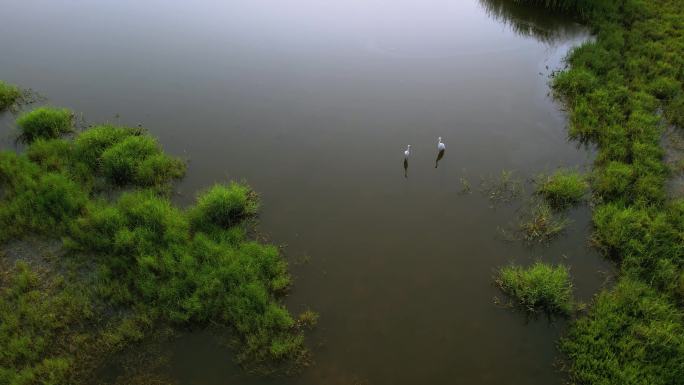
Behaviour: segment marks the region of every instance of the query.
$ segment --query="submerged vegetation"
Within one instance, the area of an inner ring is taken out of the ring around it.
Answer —
[[[243,183],[217,184],[198,196],[196,205],[184,210],[174,206],[169,199],[169,183],[185,174],[185,162],[164,153],[157,141],[142,129],[103,125],[93,127],[64,140],[61,136],[72,131],[72,112],[41,107],[23,115],[16,121],[28,146],[24,154],[0,151],[0,244],[34,235],[63,241],[60,256],[29,255],[12,262],[3,257],[0,286],[0,347],[0,384],[70,384],[86,382],[99,360],[153,333],[158,326],[222,326],[233,332],[239,363],[258,370],[274,370],[282,365],[290,369],[306,362],[303,329],[315,325],[318,316],[310,310],[296,320],[278,300],[292,282],[278,248],[248,239],[249,219],[257,214],[258,196]]]
[[[598,150],[591,179],[595,208],[593,216],[595,245],[621,266],[618,281],[613,289],[606,289],[595,298],[587,315],[574,322],[568,334],[561,342],[561,348],[570,359],[569,368],[572,382],[584,384],[647,384],[660,385],[681,383],[684,378],[684,285],[684,200],[668,196],[665,186],[670,171],[664,162],[661,139],[668,124],[682,128],[684,117],[684,11],[681,0],[515,0],[521,2],[579,15],[594,31],[597,38],[574,49],[567,58],[570,68],[555,75],[552,87],[569,109],[569,135],[578,141],[597,144]]]
[[[564,265],[552,266],[538,262],[527,268],[515,265],[503,267],[499,270],[495,281],[502,291],[514,298],[520,306],[531,312],[542,310],[550,314],[556,313],[565,315],[569,315],[574,308],[571,283],[568,270]]]
[[[494,205],[498,203],[507,203],[519,197],[524,191],[523,183],[521,179],[517,177],[514,171],[510,170],[502,170],[500,174],[496,176],[491,176],[481,179],[480,186],[480,191],[489,198],[490,202]],[[470,185],[462,179],[463,186],[470,192]]]

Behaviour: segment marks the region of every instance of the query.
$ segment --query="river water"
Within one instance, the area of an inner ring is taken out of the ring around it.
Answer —
[[[165,362],[154,370],[179,384],[503,384],[548,385],[564,383],[554,363],[559,356],[554,345],[566,322],[532,319],[494,303],[499,293],[492,283],[493,269],[514,261],[525,265],[537,260],[570,265],[578,297],[587,301],[604,281],[607,265],[588,247],[589,213],[587,206],[569,213],[573,222],[564,235],[546,246],[530,247],[503,239],[499,230],[514,221],[530,190],[512,203],[495,205],[477,189],[481,179],[511,169],[523,180],[560,166],[587,167],[592,152],[567,141],[564,114],[548,93],[548,77],[571,47],[588,38],[587,31],[572,21],[514,5],[504,0],[208,0],[190,1],[168,0],[4,0],[0,30],[0,78],[46,94],[49,103],[82,112],[87,122],[141,123],[157,136],[170,153],[189,159],[188,176],[178,185],[177,203],[190,204],[196,192],[218,181],[245,180],[260,193],[263,205],[258,228],[271,242],[282,244],[296,282],[285,303],[294,313],[310,308],[322,314],[318,328],[307,336],[314,364],[293,378],[268,379],[244,373],[232,363],[232,355],[208,332],[191,332],[161,347]],[[0,118],[0,133],[6,146],[11,144],[13,116],[6,114]],[[437,136],[447,144],[445,155],[435,168]],[[403,166],[403,153],[407,144],[413,147],[406,171]],[[463,194],[461,177],[470,182],[474,191]]]

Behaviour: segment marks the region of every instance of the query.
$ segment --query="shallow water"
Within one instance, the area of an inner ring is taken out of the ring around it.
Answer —
[[[491,202],[477,191],[480,179],[507,169],[524,179],[559,166],[587,166],[592,154],[566,141],[565,117],[548,94],[548,76],[571,46],[588,38],[587,32],[575,23],[496,0],[346,0],[102,1],[4,0],[0,32],[0,78],[36,90],[49,97],[49,103],[81,111],[88,122],[108,121],[148,127],[171,153],[189,158],[188,176],[178,185],[178,203],[189,204],[197,191],[217,181],[245,179],[261,194],[263,205],[259,229],[275,243],[287,245],[285,252],[293,262],[309,256],[310,262],[291,266],[297,281],[286,303],[295,312],[311,308],[321,313],[320,326],[308,336],[315,364],[295,378],[271,380],[245,374],[231,363],[231,352],[218,346],[207,332],[192,333],[162,347],[168,361],[158,371],[181,384],[508,384],[562,384],[563,378],[552,365],[558,356],[554,344],[565,323],[535,320],[493,304],[499,293],[492,285],[493,269],[513,261],[526,264],[538,259],[570,265],[579,297],[586,300],[602,285],[608,266],[585,244],[589,228],[588,208],[575,209],[568,233],[548,246],[532,248],[502,239],[498,229],[516,220],[519,201],[490,208]],[[13,116],[0,116],[0,132],[5,146],[11,146]],[[443,137],[448,149],[435,169],[437,136]],[[473,184],[473,194],[461,194],[461,177]],[[405,145],[413,145],[407,170],[402,166]]]

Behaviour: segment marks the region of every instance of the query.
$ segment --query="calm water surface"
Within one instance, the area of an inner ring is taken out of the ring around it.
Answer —
[[[567,234],[547,247],[530,248],[502,240],[497,229],[517,219],[516,204],[493,207],[477,190],[480,178],[508,168],[524,179],[559,166],[587,165],[592,154],[566,141],[565,117],[548,94],[548,76],[571,46],[587,38],[586,31],[571,21],[549,17],[496,0],[333,0],[109,1],[63,0],[4,0],[0,28],[0,78],[40,91],[54,105],[66,106],[83,113],[87,122],[141,123],[157,136],[169,152],[190,159],[188,175],[178,186],[178,203],[190,204],[196,192],[218,181],[245,179],[261,194],[263,205],[259,229],[275,243],[287,245],[285,252],[292,261],[311,256],[310,263],[291,266],[297,281],[286,305],[295,312],[310,308],[322,313],[319,327],[309,337],[315,364],[295,378],[271,380],[246,375],[232,364],[231,352],[218,346],[210,333],[192,333],[162,347],[168,362],[156,370],[181,384],[501,384],[550,385],[564,382],[552,364],[557,357],[554,343],[565,324],[531,319],[494,305],[493,269],[512,261],[527,264],[537,259],[570,264],[579,298],[588,299],[603,282],[605,265],[585,244],[590,219],[586,208],[572,212],[573,223]],[[13,117],[6,113],[0,120],[3,145],[11,145]],[[447,144],[447,153],[435,169],[436,139],[440,135]],[[406,178],[402,164],[405,145],[413,147]],[[458,194],[464,177],[475,187],[473,194]]]

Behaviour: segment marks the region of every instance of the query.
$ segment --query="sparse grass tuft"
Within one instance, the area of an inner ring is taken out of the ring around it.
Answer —
[[[515,265],[504,267],[500,269],[495,281],[501,290],[515,299],[520,306],[531,312],[542,310],[549,313],[557,313],[565,315],[569,315],[573,310],[572,284],[570,280],[568,269],[561,265],[555,267],[539,262],[527,268]]]
[[[524,241],[531,243],[543,243],[549,241],[561,233],[566,227],[568,223],[568,219],[564,218],[561,214],[555,213],[549,204],[545,202],[538,202],[532,204],[522,216],[519,225],[519,232]]]
[[[301,313],[298,318],[298,321],[301,326],[305,328],[312,328],[316,326],[318,322],[319,316],[319,314],[309,309]]]
[[[62,135],[73,132],[73,113],[69,110],[50,107],[41,107],[23,114],[17,119],[17,124],[20,130],[20,139],[26,143],[30,143],[40,138],[45,139],[55,139]]]
[[[514,171],[508,170],[502,170],[499,176],[481,179],[480,190],[482,193],[486,194],[492,203],[495,204],[499,202],[506,203],[518,198],[523,191],[523,182],[516,176]],[[470,188],[469,183],[466,187]]]

